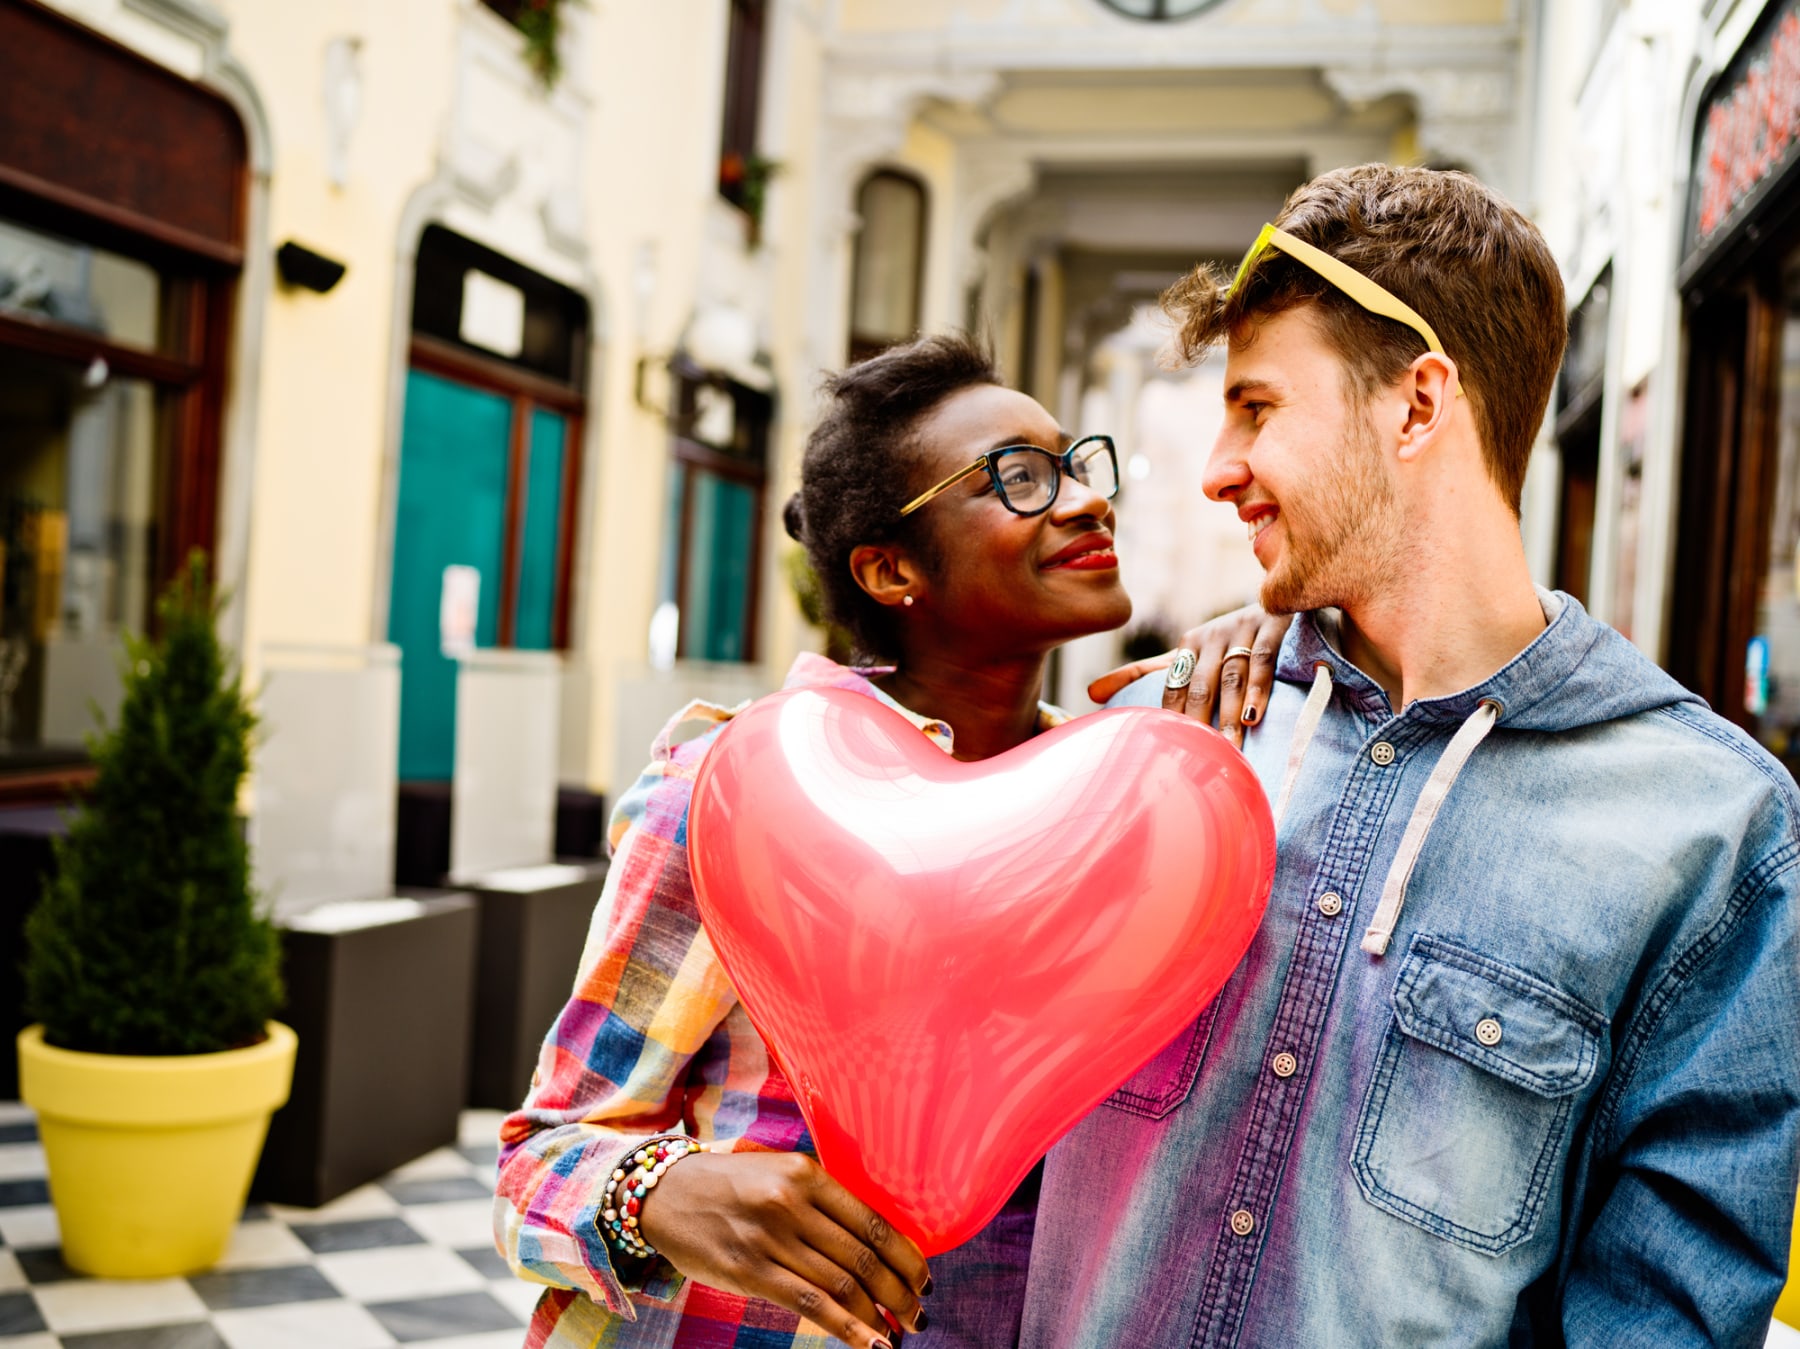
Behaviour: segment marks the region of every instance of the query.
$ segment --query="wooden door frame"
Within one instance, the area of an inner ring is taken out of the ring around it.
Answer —
[[[510,405],[507,486],[496,639],[499,648],[512,648],[516,635],[517,586],[522,566],[522,535],[527,483],[531,414],[539,407],[565,417],[565,443],[559,512],[555,586],[552,605],[552,650],[568,650],[573,607],[575,546],[573,536],[580,518],[576,500],[583,477],[581,470],[586,401],[578,392],[554,381],[499,360],[482,358],[443,340],[416,333],[410,339],[409,368],[505,397]]]

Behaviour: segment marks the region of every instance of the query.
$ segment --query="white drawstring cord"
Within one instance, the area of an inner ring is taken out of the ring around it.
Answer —
[[[1274,812],[1274,821],[1278,828],[1284,815],[1308,750],[1331,698],[1333,681],[1328,665],[1322,661],[1316,663],[1314,683],[1297,721],[1292,735],[1285,774]]]
[[[1410,877],[1433,823],[1464,764],[1499,719],[1501,708],[1497,702],[1484,699],[1453,737],[1435,765],[1417,803],[1388,874],[1378,906],[1360,946],[1371,955],[1385,955],[1398,921]]]

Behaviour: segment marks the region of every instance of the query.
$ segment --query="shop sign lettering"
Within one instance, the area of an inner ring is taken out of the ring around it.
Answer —
[[[1690,251],[1704,248],[1733,217],[1735,209],[1763,182],[1789,163],[1800,143],[1800,4],[1790,0],[1758,39],[1748,43],[1702,114],[1695,168]]]

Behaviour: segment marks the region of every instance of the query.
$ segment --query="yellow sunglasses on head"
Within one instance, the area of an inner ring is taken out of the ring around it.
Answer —
[[[1275,248],[1312,270],[1366,310],[1404,324],[1419,334],[1430,352],[1449,358],[1434,330],[1424,318],[1385,288],[1329,254],[1270,224],[1266,223],[1245,256],[1225,297],[1227,301],[1239,290],[1260,255],[1269,248]],[[1461,397],[1463,392],[1452,361],[1452,380],[1456,396]]]

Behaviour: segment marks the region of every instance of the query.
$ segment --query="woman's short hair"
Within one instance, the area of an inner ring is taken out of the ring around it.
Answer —
[[[926,337],[891,348],[824,380],[825,407],[805,446],[800,489],[787,502],[782,516],[789,535],[803,544],[818,581],[827,618],[846,630],[861,657],[890,660],[898,654],[894,615],[860,588],[849,567],[851,551],[863,544],[901,543],[929,568],[934,561],[927,511],[902,518],[900,508],[924,489],[915,435],[922,420],[946,399],[967,387],[1002,383],[990,352],[965,334],[952,333]]]

